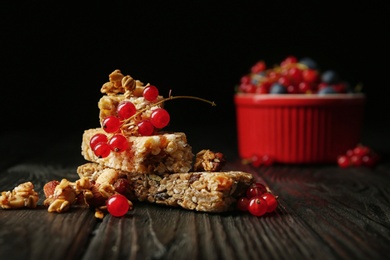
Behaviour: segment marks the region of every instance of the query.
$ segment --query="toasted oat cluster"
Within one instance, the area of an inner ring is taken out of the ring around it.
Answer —
[[[2,191],[0,198],[0,207],[4,209],[8,209],[29,208],[35,208],[37,204],[38,200],[38,193],[34,189],[34,185],[30,182],[27,182],[20,184],[11,191]]]
[[[214,152],[208,149],[204,149],[196,154],[196,156],[194,166],[194,171],[209,171],[213,172],[220,171],[226,163],[226,161],[223,154],[219,152]]]

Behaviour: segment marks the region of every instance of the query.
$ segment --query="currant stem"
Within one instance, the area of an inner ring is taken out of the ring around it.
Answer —
[[[192,99],[201,101],[211,104],[212,106],[216,106],[215,102],[214,101],[210,101],[205,99],[193,96],[170,96],[167,98],[163,99],[158,102],[157,102],[153,105],[157,105],[169,100],[178,99]]]
[[[151,104],[153,106],[159,105],[167,101],[177,99],[192,99],[202,101],[211,104],[212,106],[216,106],[215,102],[214,101],[210,101],[205,99],[193,96],[173,96],[169,95],[169,97],[163,99],[155,103]],[[150,107],[146,107],[124,121],[122,126],[127,126],[129,121],[142,113],[147,110],[151,108]]]

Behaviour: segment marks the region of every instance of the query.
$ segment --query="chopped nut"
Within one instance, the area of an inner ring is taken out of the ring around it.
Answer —
[[[51,181],[45,184],[43,188],[46,199],[47,198],[53,195],[54,193],[55,188],[60,182],[56,180],[52,180],[54,181]]]
[[[64,199],[55,199],[55,200],[51,202],[48,208],[48,212],[57,212],[59,213],[67,211],[70,207],[70,202]]]
[[[104,213],[99,209],[95,209],[95,218],[99,219],[103,219],[104,217]]]
[[[100,174],[96,181],[97,184],[108,184],[112,185],[119,177],[119,176],[118,172],[113,169],[111,169],[107,168],[103,170],[102,174]]]
[[[44,202],[44,205],[48,207],[48,212],[62,212],[67,211],[70,207],[70,205],[74,203],[76,201],[76,197],[77,195],[72,183],[65,179],[62,179],[60,183],[59,184],[55,186],[54,192],[47,197]],[[47,185],[49,184],[45,184],[45,186]]]
[[[136,82],[131,76],[127,75],[128,76],[124,76],[121,81],[122,86],[125,90],[126,92],[128,91],[132,93],[135,90],[136,86]]]
[[[122,86],[122,79],[124,76],[119,69],[117,69],[113,71],[109,76],[109,81],[113,83],[117,88],[118,86],[118,88]]]
[[[101,89],[101,93],[104,93],[108,95],[116,95],[119,93],[124,93],[125,90],[124,89],[122,85],[122,78],[124,77],[120,70],[114,70],[109,76],[109,82],[104,83]]]
[[[99,192],[102,196],[102,197],[106,199],[115,194],[115,189],[112,184],[107,184],[106,183],[99,185],[98,192],[99,190]]]

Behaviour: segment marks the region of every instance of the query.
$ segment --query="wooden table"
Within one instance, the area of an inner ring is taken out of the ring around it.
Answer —
[[[255,217],[245,213],[233,212],[221,214],[211,214],[136,202],[134,209],[121,219],[106,215],[103,220],[95,219],[93,211],[86,209],[73,209],[64,214],[50,213],[42,205],[44,195],[41,187],[49,180],[66,178],[70,180],[77,180],[76,168],[85,162],[80,153],[80,136],[41,136],[31,133],[27,135],[1,134],[0,191],[9,190],[21,182],[32,181],[40,195],[39,206],[35,209],[11,210],[0,210],[0,259],[189,259],[388,259],[390,252],[390,162],[385,160],[374,169],[362,168],[341,169],[334,165],[321,165],[301,166],[279,165],[257,169],[241,164],[239,158],[231,158],[226,168],[252,172],[256,179],[265,182],[279,198],[279,206],[276,212],[262,217]]]

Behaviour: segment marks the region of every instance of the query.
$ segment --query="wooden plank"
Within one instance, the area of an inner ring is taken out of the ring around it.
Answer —
[[[386,173],[366,168],[358,168],[342,169],[335,166],[327,166],[323,167],[275,167],[263,170],[260,175],[266,180],[271,183],[289,213],[294,214],[294,218],[299,219],[307,224],[323,243],[333,250],[335,255],[342,258],[354,258],[377,259],[386,258],[390,252],[388,245],[390,241],[390,221],[389,214],[390,210],[389,175],[390,171],[387,169]]]
[[[65,214],[48,213],[46,208],[41,207],[33,210],[0,210],[0,259],[73,259],[82,257],[83,250],[87,245],[91,233],[95,225],[95,221],[92,212],[88,210],[73,210]]]
[[[93,212],[89,210],[83,210],[73,209],[69,212],[64,214],[48,213],[43,204],[44,197],[43,186],[48,180],[65,178],[74,180],[77,176],[72,169],[48,165],[44,166],[39,164],[28,163],[13,166],[6,171],[1,173],[0,191],[12,190],[17,185],[26,181],[30,181],[35,185],[34,190],[38,191],[39,197],[38,206],[36,209],[6,210],[0,210],[0,259],[22,259],[26,258],[33,259],[74,259],[82,256],[83,250],[87,245],[89,237],[93,230],[96,223]]]
[[[43,207],[32,210],[0,210],[0,259],[16,258],[89,259],[253,259],[261,258],[270,259],[363,259],[385,259],[389,254],[390,230],[389,207],[390,203],[389,184],[390,166],[385,164],[372,170],[363,168],[355,169],[340,169],[334,166],[277,166],[255,169],[247,165],[241,165],[238,160],[228,163],[227,168],[252,172],[256,180],[266,182],[279,198],[280,205],[275,213],[258,218],[245,213],[233,212],[221,214],[211,214],[136,202],[134,209],[121,219],[107,215],[102,221],[95,219],[92,211],[76,208],[65,214],[48,213]],[[74,145],[70,144],[63,146],[58,146],[34,157],[29,157],[0,171],[0,190],[7,190],[22,182],[29,180],[34,183],[41,196],[40,205],[43,201],[42,187],[48,180],[66,178],[72,180],[77,179],[75,169],[81,161],[75,151]]]

